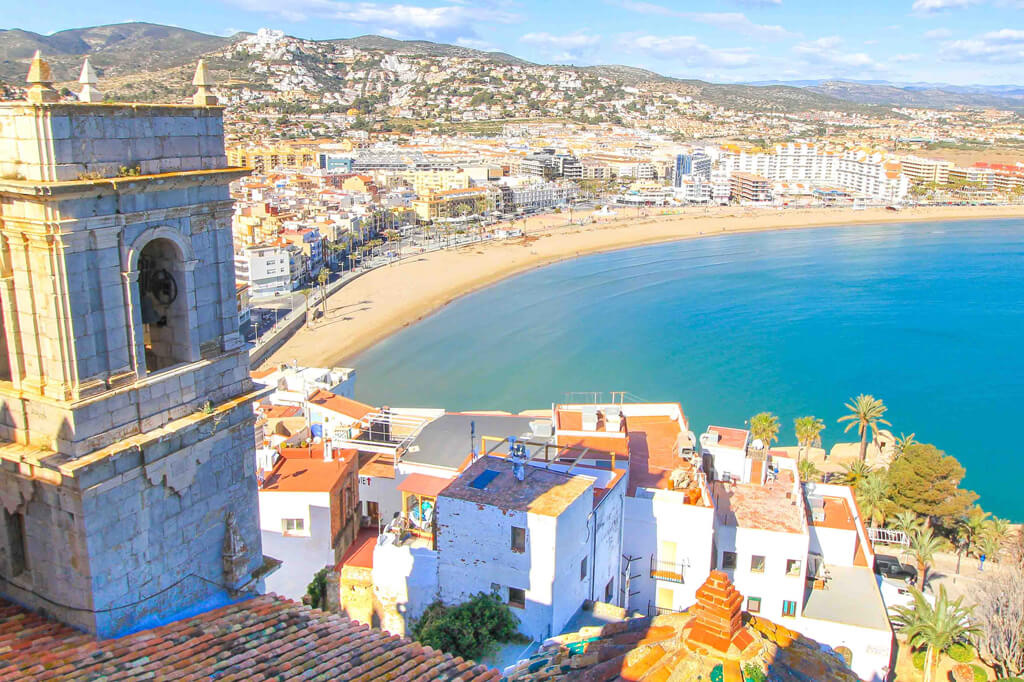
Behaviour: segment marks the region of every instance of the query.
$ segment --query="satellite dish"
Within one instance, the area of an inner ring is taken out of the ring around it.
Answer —
[[[752,443],[752,447],[757,450],[763,450],[764,448],[764,444],[762,440],[760,439],[754,439]]]

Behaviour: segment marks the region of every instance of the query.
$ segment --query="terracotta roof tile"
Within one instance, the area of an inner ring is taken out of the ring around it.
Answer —
[[[99,640],[0,600],[0,680],[48,679],[53,680],[132,680],[136,679],[191,680],[216,678],[221,681],[301,678],[317,680],[399,679],[418,680],[498,680],[500,673],[352,621],[340,615],[321,612],[272,595],[265,595],[114,640]]]

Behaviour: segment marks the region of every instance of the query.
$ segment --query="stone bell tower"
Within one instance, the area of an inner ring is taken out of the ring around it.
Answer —
[[[252,402],[257,396],[250,380],[247,350],[239,336],[234,288],[229,183],[248,171],[226,166],[222,117],[203,68],[203,101],[183,106],[58,101],[46,64],[37,54],[29,74],[28,102],[0,102],[0,579],[0,595],[104,637],[222,604],[259,588],[265,564],[258,530]]]

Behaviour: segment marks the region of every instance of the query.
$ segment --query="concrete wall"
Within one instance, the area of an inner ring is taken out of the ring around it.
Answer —
[[[888,679],[886,671],[890,668],[894,638],[893,633],[887,630],[876,630],[828,621],[804,618],[800,617],[794,629],[811,638],[834,649],[843,646],[849,648],[852,653],[851,669],[862,679],[871,682],[883,682]]]
[[[626,499],[623,553],[640,558],[632,565],[632,574],[640,576],[633,580],[630,589],[636,593],[627,604],[630,609],[646,612],[649,604],[656,605],[658,589],[672,590],[674,602],[670,607],[681,611],[696,602],[695,593],[710,573],[712,557],[712,540],[714,532],[713,508],[683,504],[684,496],[674,491],[657,490],[645,492],[639,490],[636,496]],[[684,564],[684,583],[650,578],[650,563],[652,557],[658,558],[661,542],[671,542],[676,544],[676,562]]]
[[[718,568],[726,572],[736,587],[745,598],[753,596],[761,598],[761,614],[771,620],[785,624],[790,619],[782,617],[782,601],[787,600],[797,602],[796,614],[801,614],[803,609],[809,540],[806,534],[785,533],[723,525],[717,528],[715,539],[718,553],[717,562]],[[736,569],[724,569],[723,564],[724,551],[734,551],[738,554]],[[765,556],[764,573],[751,572],[751,560],[754,555]],[[800,574],[796,576],[786,576],[786,568],[788,559],[800,560]]]
[[[267,555],[283,561],[283,565],[266,579],[266,590],[299,601],[306,592],[306,588],[316,572],[325,567],[334,565],[334,554],[331,544],[331,522],[328,495],[324,493],[288,493],[260,491],[259,496],[260,523],[263,551]],[[281,520],[285,518],[303,518],[306,531],[303,535],[283,535]]]
[[[500,587],[499,594],[507,601],[509,587],[525,589],[526,608],[512,610],[520,620],[520,632],[538,640],[559,632],[587,599],[590,589],[589,577],[580,578],[580,564],[591,552],[587,526],[592,504],[592,494],[585,494],[578,498],[557,518],[445,498],[438,504],[437,520],[438,580],[442,601],[451,604],[461,603],[477,592],[490,592],[494,583]],[[514,525],[527,529],[526,551],[519,553],[511,551],[511,530]]]
[[[627,485],[627,477],[623,476],[615,487],[606,493],[594,511],[594,517],[591,523],[596,523],[597,530],[596,541],[591,548],[590,561],[591,584],[588,590],[587,598],[597,601],[618,604],[620,581],[620,570],[623,540],[625,496]],[[611,600],[606,598],[606,586],[610,580],[612,584]]]
[[[395,634],[405,635],[414,621],[420,617],[427,606],[439,598],[438,579],[438,552],[421,547],[396,546],[386,541],[375,546],[372,572],[376,612],[382,629]]]

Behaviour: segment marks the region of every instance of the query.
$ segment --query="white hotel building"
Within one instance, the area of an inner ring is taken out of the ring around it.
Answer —
[[[838,187],[863,197],[884,201],[899,201],[906,196],[910,182],[903,172],[899,161],[889,159],[881,153],[862,150],[852,150],[841,154],[820,149],[813,144],[789,143],[777,146],[770,152],[741,150],[733,148],[724,148],[719,151],[719,167],[730,173],[753,173],[774,182],[805,183],[821,188]]]

